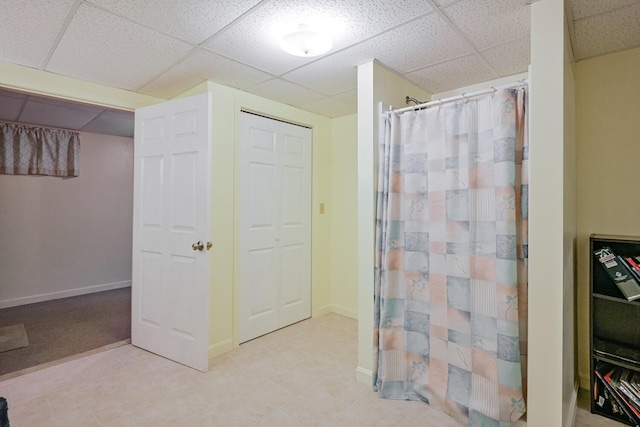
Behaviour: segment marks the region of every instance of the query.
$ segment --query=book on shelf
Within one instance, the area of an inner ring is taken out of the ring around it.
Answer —
[[[594,400],[595,404],[599,409],[601,411],[627,419],[628,418],[624,411],[619,406],[616,400],[612,396],[608,389],[604,385],[604,380],[602,380],[601,376],[596,376],[594,382]]]
[[[624,382],[623,378],[627,378],[630,374],[630,370],[623,368],[616,368],[611,378],[611,383],[613,387],[621,393],[627,404],[634,412],[640,419],[640,401],[636,397],[630,390]]]
[[[623,346],[594,337],[593,346],[595,355],[609,358],[620,362],[629,363],[640,368],[640,350]]]
[[[628,301],[632,301],[640,299],[640,280],[636,280],[627,264],[622,257],[618,255],[609,247],[606,246],[595,251],[594,254],[609,276],[614,282]]]
[[[620,415],[620,411],[634,426],[640,426],[640,411],[634,407],[615,384],[616,375],[618,370],[623,368],[618,368],[608,364],[599,364],[595,370],[596,377],[600,379],[608,394],[609,399],[613,398],[611,403],[612,413]]]
[[[620,257],[625,265],[632,275],[635,280],[639,283],[640,283],[640,267],[634,260],[634,258],[624,256],[626,257]]]

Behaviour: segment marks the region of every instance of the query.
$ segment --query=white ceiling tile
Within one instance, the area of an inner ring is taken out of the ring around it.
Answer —
[[[234,61],[225,58],[208,51],[197,50],[182,62],[161,75],[157,78],[140,89],[140,93],[167,99],[172,98],[207,80],[227,86],[243,89],[273,78],[273,76]]]
[[[405,25],[395,30],[374,38],[364,43],[377,51],[376,59],[399,72],[404,73],[432,64],[471,53],[467,43],[461,38],[437,14],[433,14]]]
[[[510,0],[466,0],[445,8],[444,12],[451,20],[465,35],[477,49],[484,49],[513,40],[529,36],[530,30],[530,6],[526,5],[524,0],[520,1]]]
[[[490,48],[480,53],[500,76],[507,76],[523,72],[527,72],[530,61],[530,38],[526,37],[503,45]]]
[[[355,99],[353,102],[345,102],[344,100],[337,97],[327,97],[306,103],[302,103],[300,106],[301,109],[332,118],[352,114],[357,111],[357,103]],[[357,98],[355,95],[353,98]]]
[[[134,137],[134,113],[132,112],[109,110],[105,110],[88,123],[78,130],[88,132],[126,137]]]
[[[574,21],[598,14],[611,11],[638,2],[638,0],[571,0],[571,8]]]
[[[104,111],[104,107],[83,103],[71,101],[48,97],[44,97],[32,95],[28,95],[29,99],[30,100],[38,102],[42,104],[48,104],[55,107],[62,107],[75,110],[82,110],[88,112],[92,114],[98,114]]]
[[[268,99],[294,106],[320,99],[325,97],[321,94],[302,87],[290,82],[285,81],[281,79],[273,79],[254,86],[246,91]]]
[[[434,0],[435,5],[441,8],[459,0]]]
[[[89,0],[90,2],[115,13],[163,32],[168,33],[184,41],[194,44],[200,44],[257,4],[261,0],[218,0],[214,2],[207,0],[178,1],[170,0]]]
[[[41,67],[64,20],[74,0],[3,0],[0,8],[2,16],[0,20],[0,60],[36,68]]]
[[[94,7],[83,4],[77,11],[54,54],[46,68],[49,71],[110,86],[131,90],[135,90],[152,78],[159,74],[182,57],[191,49],[190,45]]]
[[[70,103],[66,106],[53,104],[49,102],[44,102],[29,100],[21,114],[19,119],[21,122],[44,126],[49,126],[70,129],[79,129],[95,118],[100,113],[97,111],[89,111],[86,109],[76,108],[75,105]]]
[[[356,66],[375,59],[398,72],[403,73],[429,65],[470,53],[467,44],[452,31],[438,15],[432,14],[377,36],[357,45],[304,66],[284,75],[287,79],[327,95],[343,92],[356,86],[357,75]]]
[[[357,109],[357,88],[352,90],[351,90],[338,94],[332,96],[333,98],[343,102],[352,106],[353,107],[353,111],[354,113]]]
[[[285,53],[280,47],[280,39],[288,33],[297,29],[300,23],[327,33],[333,40],[333,51],[339,50],[421,15],[428,13],[432,10],[426,0],[406,0],[400,4],[396,2],[371,2],[364,6],[361,0],[307,0],[303,2],[294,0],[274,0],[257,9],[253,13],[238,21],[203,46],[220,54],[254,66],[267,72],[278,75],[314,60],[314,58],[305,58],[295,57]]]
[[[332,95],[357,87],[357,67],[358,63],[365,63],[375,58],[366,50],[355,47],[357,53],[350,49],[325,58],[321,60],[304,66],[284,75],[283,77],[305,87],[326,95]]]
[[[577,60],[578,60],[640,46],[640,3],[618,9],[609,13],[594,16],[574,22],[575,40],[574,52]]]
[[[442,92],[483,82],[497,78],[476,55],[470,55],[442,63],[420,70],[406,74],[407,78],[412,81],[420,87],[431,93],[435,93]]]

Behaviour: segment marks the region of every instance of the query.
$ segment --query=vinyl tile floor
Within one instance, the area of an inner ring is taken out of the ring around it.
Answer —
[[[301,322],[251,341],[230,352],[212,359],[209,372],[201,373],[130,345],[126,345],[26,374],[0,382],[0,396],[7,397],[11,427],[180,426],[350,426],[451,427],[459,425],[451,417],[422,403],[380,399],[370,386],[354,380],[357,363],[357,321],[335,314],[329,314]],[[591,414],[586,409],[578,408],[575,426],[621,426]]]

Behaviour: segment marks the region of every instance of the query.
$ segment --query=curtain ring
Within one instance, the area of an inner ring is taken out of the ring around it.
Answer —
[[[494,88],[496,87],[491,86],[492,91],[493,91],[491,95],[492,100],[495,96],[495,93],[498,91]]]
[[[468,103],[468,99],[466,95],[466,93],[462,93],[462,95],[461,95],[464,102],[466,104]]]

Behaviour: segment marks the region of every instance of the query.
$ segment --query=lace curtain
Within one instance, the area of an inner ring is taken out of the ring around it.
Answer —
[[[0,174],[33,175],[44,175],[66,177],[79,176],[79,152],[80,144],[78,132],[34,127],[16,124],[0,123]]]

